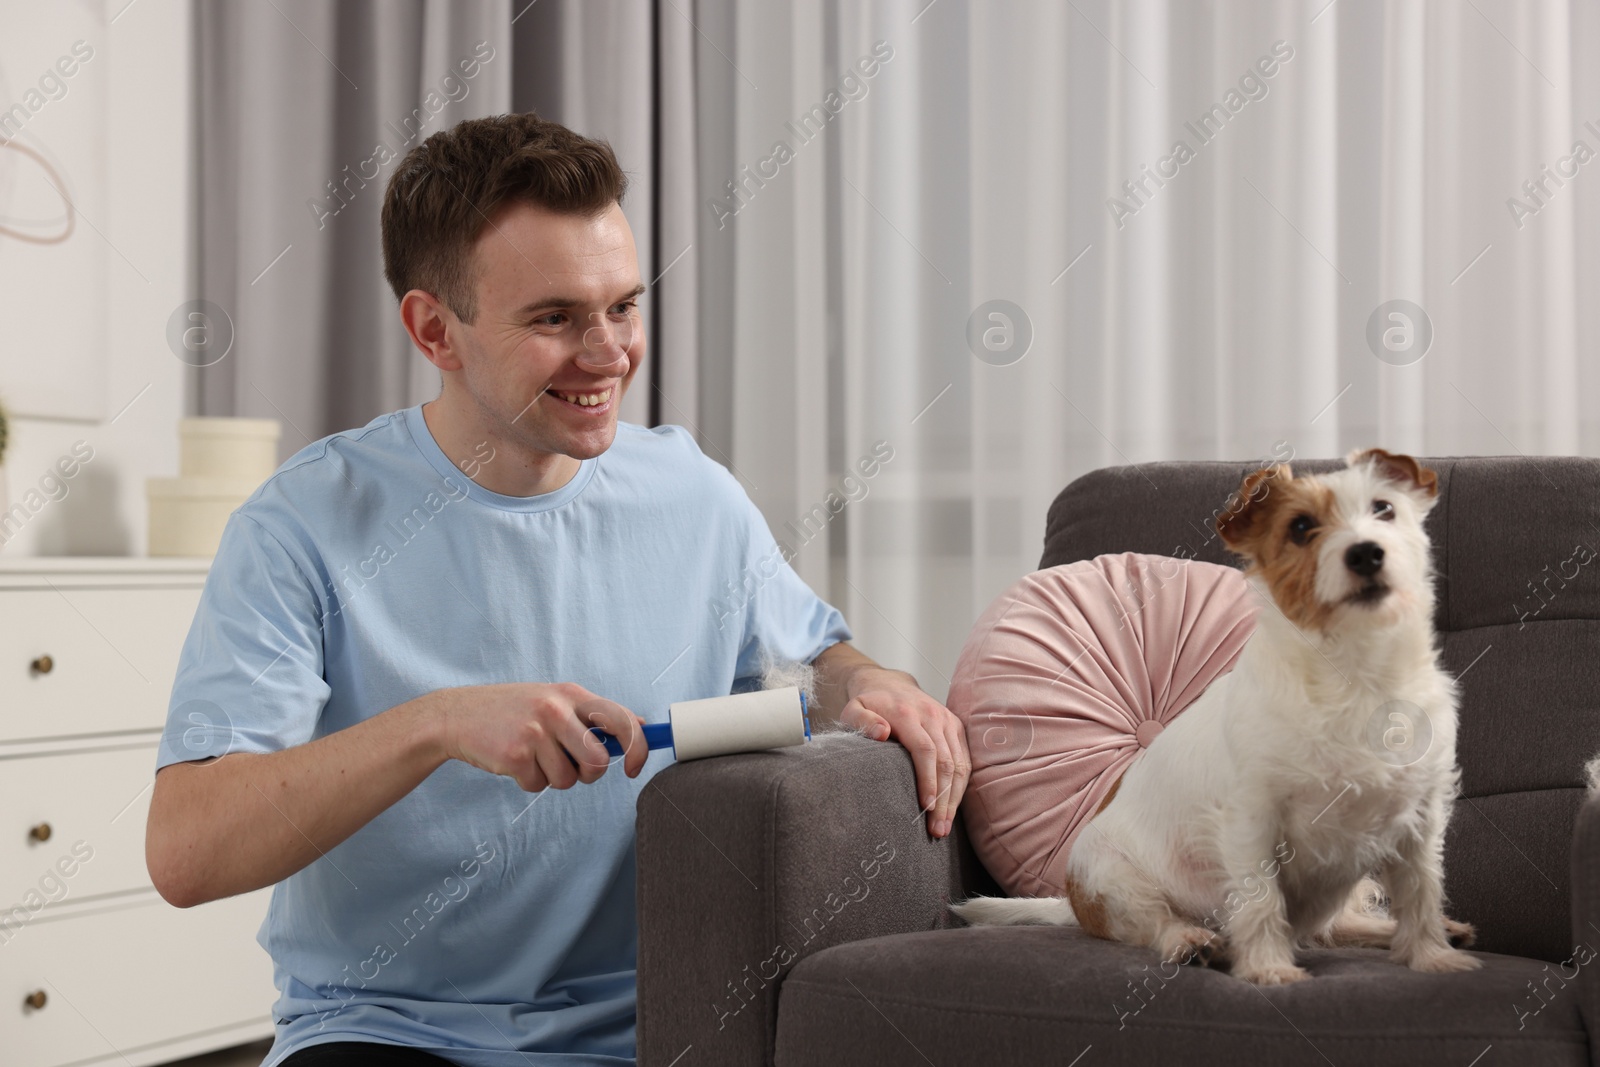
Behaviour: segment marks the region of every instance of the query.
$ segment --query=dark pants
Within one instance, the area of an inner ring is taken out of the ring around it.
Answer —
[[[330,1042],[302,1049],[283,1061],[282,1067],[450,1067],[450,1062],[419,1049],[369,1042]]]

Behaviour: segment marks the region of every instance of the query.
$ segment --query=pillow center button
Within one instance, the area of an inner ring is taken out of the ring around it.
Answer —
[[[1162,733],[1164,728],[1162,723],[1153,719],[1140,722],[1136,728],[1134,735],[1141,748],[1148,748],[1158,736]]]

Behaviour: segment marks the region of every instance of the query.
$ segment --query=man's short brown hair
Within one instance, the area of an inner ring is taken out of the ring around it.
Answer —
[[[464,322],[472,323],[476,313],[475,277],[470,253],[479,236],[499,210],[514,202],[527,202],[557,213],[593,216],[622,200],[628,183],[608,143],[584,137],[530,112],[466,120],[432,135],[406,155],[388,183],[381,215],[382,245],[386,277],[398,299],[413,288],[432,293]]]

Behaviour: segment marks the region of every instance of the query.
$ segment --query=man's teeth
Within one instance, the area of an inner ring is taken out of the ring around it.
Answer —
[[[559,399],[582,406],[596,406],[604,404],[610,399],[611,389],[603,392],[586,394],[555,392]]]

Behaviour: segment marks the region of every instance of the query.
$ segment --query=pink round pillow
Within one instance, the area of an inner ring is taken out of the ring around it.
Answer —
[[[978,620],[957,664],[946,705],[965,722],[974,768],[961,811],[979,858],[1009,895],[1061,895],[1070,846],[1128,767],[1172,719],[1200,696],[1211,682],[1231,669],[1254,627],[1255,603],[1240,572],[1230,567],[1177,558],[1126,553],[1035,571],[1001,594]]]

